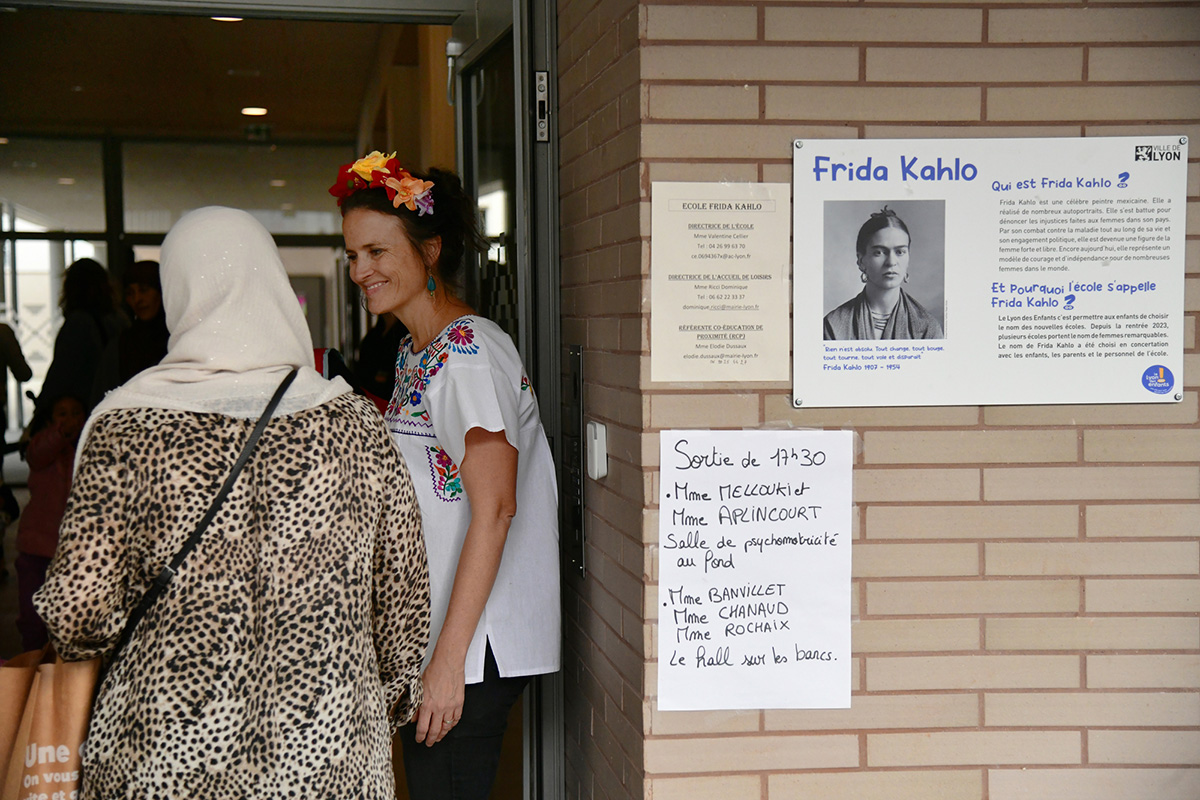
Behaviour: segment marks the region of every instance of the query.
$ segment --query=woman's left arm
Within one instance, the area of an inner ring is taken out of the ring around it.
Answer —
[[[464,696],[466,654],[496,578],[511,521],[516,512],[516,485],[518,452],[507,440],[503,431],[489,431],[476,427],[469,430],[465,437],[465,453],[460,469],[463,487],[471,506],[471,518],[457,567],[446,618],[423,678],[424,699],[417,716],[416,740],[431,746],[445,736],[461,716]]]
[[[129,533],[131,527],[126,504],[134,494],[130,489],[131,472],[121,453],[121,436],[110,428],[108,414],[96,420],[82,453],[60,529],[60,539],[45,582],[33,601],[59,653],[67,661],[83,660],[107,653],[115,644],[131,609],[126,600],[126,586],[135,569],[131,559]]]

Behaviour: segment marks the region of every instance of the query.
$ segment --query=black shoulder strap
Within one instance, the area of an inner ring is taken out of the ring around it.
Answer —
[[[105,667],[106,672],[111,668],[130,639],[137,625],[169,585],[186,557],[197,544],[232,488],[240,472],[249,459],[261,435],[282,398],[298,373],[294,367],[282,381],[243,447],[231,471],[205,515],[172,559],[155,578],[137,606],[131,614]],[[102,676],[97,682],[97,689],[103,680]]]

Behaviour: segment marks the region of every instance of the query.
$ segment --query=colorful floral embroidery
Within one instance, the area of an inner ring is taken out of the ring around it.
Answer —
[[[433,480],[433,487],[436,496],[444,502],[455,502],[462,499],[463,491],[461,478],[458,467],[442,448],[426,446],[426,450]]]
[[[523,374],[521,379],[520,391],[532,391],[532,386],[530,381],[527,376]]]
[[[448,344],[442,336],[430,343],[415,364],[411,363],[414,359],[410,349],[411,339],[407,338],[402,342],[399,352],[396,371],[396,386],[385,416],[391,421],[402,417],[415,418],[428,422],[429,418],[428,413],[422,404],[429,382],[441,369],[449,359]]]
[[[466,317],[452,324],[445,334],[453,351],[457,353],[472,354],[479,352],[479,347],[474,343],[475,333],[470,326],[471,320]]]
[[[413,435],[433,437],[433,425],[424,403],[430,382],[445,365],[452,354],[475,355],[480,351],[471,317],[464,317],[453,322],[418,355],[411,352],[411,336],[405,338],[399,349],[396,366],[396,384],[385,415],[393,429],[403,428]]]

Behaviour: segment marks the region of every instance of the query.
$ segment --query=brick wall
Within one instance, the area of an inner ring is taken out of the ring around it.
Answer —
[[[942,800],[1194,800],[1200,793],[1200,366],[1196,322],[1200,306],[1200,3],[807,3],[805,2],[658,3],[614,9],[602,3],[560,2],[560,93],[563,99],[564,331],[588,348],[587,415],[609,422],[613,475],[588,486],[592,571],[572,589],[568,698],[570,795],[582,797],[645,796],[656,800],[824,798]],[[649,380],[649,209],[651,180],[790,182],[792,138],[1066,137],[1179,133],[1190,136],[1184,400],[1176,405],[823,409],[792,410],[788,384],[651,384]],[[670,427],[740,428],[777,424],[854,429],[863,444],[855,465],[856,539],[853,554],[853,708],[847,711],[658,712],[656,706],[657,431]]]
[[[645,581],[642,511],[646,492],[640,454],[644,418],[639,373],[644,338],[641,297],[645,245],[640,222],[642,203],[638,159],[639,93],[638,12],[635,0],[564,0],[559,3],[559,100],[563,342],[585,346],[585,408],[588,416],[608,425],[610,454],[608,478],[586,485],[587,579],[568,578],[563,585],[566,626],[564,661],[567,789],[569,797],[640,798],[643,790],[644,625],[641,612]]]

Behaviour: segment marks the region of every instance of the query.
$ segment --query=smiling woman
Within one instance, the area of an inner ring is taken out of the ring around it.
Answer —
[[[409,331],[395,359],[396,384],[385,418],[395,444],[413,470],[430,564],[432,631],[422,674],[423,699],[414,722],[401,732],[406,779],[412,800],[441,800],[452,784],[456,800],[484,800],[491,790],[511,709],[532,676],[557,671],[560,663],[557,496],[553,464],[534,391],[511,339],[496,323],[477,314],[459,295],[465,254],[485,247],[476,228],[476,206],[455,174],[435,168],[423,173],[402,168],[395,156],[376,152],[343,167],[330,191],[341,205],[349,278],[363,290],[369,312],[395,314]]]

